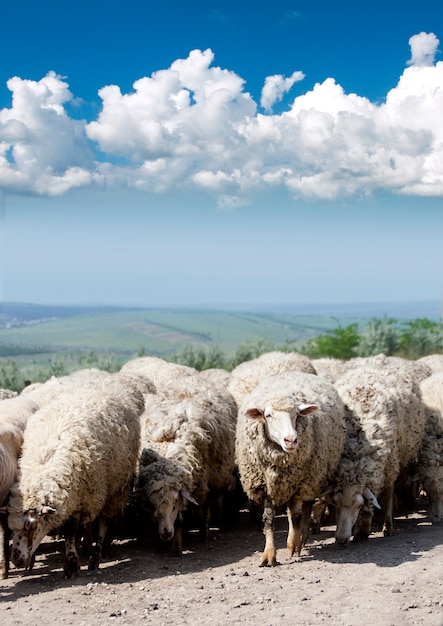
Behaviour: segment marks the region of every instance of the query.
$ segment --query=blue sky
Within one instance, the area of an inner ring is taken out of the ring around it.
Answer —
[[[0,300],[46,303],[169,306],[268,306],[288,304],[443,300],[443,59],[440,41],[443,36],[443,4],[435,0],[424,3],[277,0],[261,7],[258,2],[151,2],[104,0],[79,0],[73,5],[52,1],[18,1],[3,7],[0,28]]]

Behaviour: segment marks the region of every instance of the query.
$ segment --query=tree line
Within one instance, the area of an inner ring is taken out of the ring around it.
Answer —
[[[250,360],[272,350],[295,351],[312,358],[331,357],[346,360],[357,356],[364,357],[382,353],[388,356],[400,356],[411,359],[416,359],[429,354],[443,353],[443,329],[442,322],[435,322],[427,318],[421,318],[400,322],[396,319],[384,317],[370,319],[361,331],[357,322],[343,327],[335,317],[337,327],[331,331],[311,337],[302,343],[289,340],[280,346],[265,338],[243,341],[232,356],[226,355],[217,344],[186,344],[183,348],[164,358],[170,361],[190,366],[200,371],[212,368],[222,368],[230,371],[242,362]],[[31,369],[27,366],[20,367],[17,362],[9,358],[0,361],[0,387],[20,392],[30,382],[43,382],[53,376],[65,375],[76,369],[93,367],[111,372],[118,371],[123,363],[112,353],[97,354],[93,349],[76,355],[59,353],[53,355],[47,365]],[[142,346],[132,358],[145,355],[145,350]]]

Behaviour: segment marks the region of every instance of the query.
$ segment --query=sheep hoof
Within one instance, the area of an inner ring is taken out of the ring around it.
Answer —
[[[295,556],[296,561],[297,560],[300,560],[300,550],[296,550],[295,548],[288,548],[288,558],[291,558]]]
[[[74,575],[74,577],[78,576],[79,570],[79,562],[78,558],[75,554],[71,553],[66,556],[64,568],[64,579],[71,579]]]
[[[274,554],[267,555],[265,552],[260,559],[259,567],[273,567],[277,565],[276,555]]]
[[[91,556],[88,563],[88,570],[91,571],[97,570],[99,566],[99,561],[95,558]]]

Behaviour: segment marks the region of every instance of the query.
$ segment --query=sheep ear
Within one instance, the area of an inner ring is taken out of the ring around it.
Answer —
[[[143,449],[140,456],[140,464],[144,466],[147,466],[159,460],[159,456],[157,452],[151,448],[143,448]]]
[[[307,415],[316,411],[320,408],[319,406],[314,404],[310,404],[300,403],[298,409],[299,414],[303,415]]]
[[[42,516],[51,515],[56,513],[56,509],[51,507],[47,505],[43,505],[40,512],[40,516]]]
[[[253,408],[249,408],[244,411],[244,415],[252,419],[262,418],[263,416],[263,411],[261,411],[257,408],[255,407],[251,407]]]
[[[187,490],[183,488],[183,489],[180,490],[180,495],[187,500],[194,504],[198,506],[198,502],[191,496]]]
[[[365,487],[363,491],[363,495],[367,500],[371,500],[376,508],[381,509],[381,507],[377,500],[376,496],[373,493],[368,487]]]

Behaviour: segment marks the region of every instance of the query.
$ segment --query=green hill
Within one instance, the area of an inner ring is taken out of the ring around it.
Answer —
[[[278,346],[288,342],[302,342],[309,337],[356,322],[362,327],[371,317],[393,316],[402,319],[421,317],[436,318],[439,312],[439,303],[385,304],[373,305],[303,305],[280,307],[273,310],[224,310],[196,309],[52,306],[21,303],[3,303],[0,308],[0,355],[17,354],[86,350],[107,351],[129,356],[142,349],[146,353],[166,356],[174,353],[188,344],[201,345],[217,345],[227,355],[233,354],[239,345],[245,341],[266,338]]]
[[[216,344],[227,354],[234,353],[239,343],[264,337],[278,344],[301,339],[336,327],[336,322],[329,316],[300,316],[285,314],[199,310],[153,309],[133,310],[129,309],[106,311],[96,310],[73,312],[69,315],[53,315],[25,320],[17,318],[4,324],[0,329],[0,347],[10,346],[22,352],[76,350],[106,350],[118,353],[132,353],[143,348],[148,353],[163,355],[173,353],[187,344]]]

